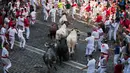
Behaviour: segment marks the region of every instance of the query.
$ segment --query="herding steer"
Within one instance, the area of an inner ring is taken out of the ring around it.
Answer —
[[[79,35],[78,34],[79,31],[76,29],[72,29],[72,30],[68,36],[67,39],[67,43],[69,54],[70,55],[74,53],[74,49],[76,45],[78,38]]]
[[[67,29],[66,24],[64,24],[60,27],[62,28],[59,28],[56,32],[56,40],[60,40],[62,37],[66,37],[68,34],[68,33]]]
[[[59,20],[59,22],[60,24],[66,21],[68,21],[65,13],[64,12],[62,16]]]

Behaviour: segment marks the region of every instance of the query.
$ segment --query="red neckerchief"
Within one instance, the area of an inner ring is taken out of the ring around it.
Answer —
[[[103,43],[102,45],[103,49],[105,46]]]
[[[97,32],[97,30],[95,29],[92,30]]]

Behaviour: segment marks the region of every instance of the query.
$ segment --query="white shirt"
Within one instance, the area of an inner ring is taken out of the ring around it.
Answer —
[[[89,36],[91,37],[87,37],[85,40],[89,43],[87,45],[95,46],[94,45],[94,36]]]
[[[0,35],[5,35],[6,31],[6,28],[2,27],[0,33]]]
[[[9,53],[5,47],[3,47],[2,50],[2,56],[5,57],[6,55],[9,56]]]
[[[128,35],[125,36],[128,43],[130,43],[130,36]]]
[[[44,11],[48,10],[50,9],[46,6],[45,2],[42,2],[43,10]]]
[[[101,57],[99,58],[100,66],[104,68],[106,67],[106,63],[104,63],[104,59],[106,62],[106,58],[102,58],[101,60]]]
[[[9,34],[9,36],[14,37],[15,37],[15,34],[17,34],[17,30],[15,28],[11,28],[11,26],[8,30]]]
[[[90,59],[87,65],[88,66],[87,73],[95,73],[95,66],[96,60],[94,59],[91,60]]]
[[[101,52],[108,54],[109,47],[107,43],[106,45],[105,43],[101,45]]]
[[[17,6],[17,10],[18,9],[20,5],[20,1],[18,1],[16,2]]]
[[[55,10],[54,8],[50,10],[49,14],[51,14],[51,16],[55,16],[56,14],[56,8]]]
[[[31,5],[36,5],[34,4],[38,5],[38,4],[37,0],[31,0]]]
[[[18,29],[18,36],[19,38],[23,38],[24,37],[23,34],[24,30]]]
[[[11,21],[9,20],[7,16],[4,20],[4,23],[7,24]]]
[[[24,17],[18,17],[18,25],[24,26]]]
[[[110,26],[111,20],[107,20],[106,22],[105,20],[105,26]]]
[[[92,34],[92,36],[94,36],[96,40],[99,39],[99,32],[97,31],[93,31]]]
[[[36,12],[34,11],[32,11],[30,15],[31,15],[32,18],[36,18]]]
[[[25,14],[25,17],[27,17],[29,12],[27,12],[29,11],[25,12],[24,16]]]
[[[102,28],[99,28],[97,31],[99,32],[99,36],[103,36],[103,32],[104,33]]]

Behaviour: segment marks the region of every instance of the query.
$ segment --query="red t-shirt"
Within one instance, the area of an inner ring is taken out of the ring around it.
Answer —
[[[11,19],[9,23],[8,22],[9,27],[12,27],[13,23],[13,21]]]
[[[16,18],[18,18],[20,14],[20,11],[17,11],[16,14]]]
[[[97,17],[96,22],[101,22],[102,20],[102,16],[100,15],[98,16]]]
[[[130,20],[127,19],[123,21],[122,24],[124,26],[127,28],[129,27],[130,21]]]
[[[4,24],[3,23],[3,18],[4,17],[0,16],[0,25]]]
[[[85,8],[88,13],[91,9],[91,6],[89,5]]]
[[[24,22],[25,27],[29,27],[30,22],[29,21],[27,17],[26,19],[25,17]]]
[[[114,73],[122,73],[123,67],[123,65],[121,64],[117,64],[114,68]]]
[[[73,4],[72,7],[76,7],[77,5],[78,4]]]
[[[111,12],[114,14],[116,11],[115,7],[111,7]]]
[[[107,9],[106,12],[106,17],[110,15],[111,10],[109,9]]]
[[[126,18],[127,13],[124,11],[124,17]]]

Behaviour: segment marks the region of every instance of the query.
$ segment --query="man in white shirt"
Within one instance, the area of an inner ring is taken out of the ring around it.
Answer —
[[[42,2],[41,1],[43,8],[44,20],[45,21],[47,21],[48,17],[48,12],[46,11],[50,9],[47,7],[47,3],[43,0],[41,0]]]
[[[8,28],[8,24],[10,21],[10,17],[8,16],[6,16],[4,20],[4,24],[6,24],[6,28]]]
[[[112,20],[112,23],[110,24],[109,33],[108,31],[109,36],[109,40],[113,39],[112,38],[112,34],[114,30],[115,26],[115,22],[113,18]]]
[[[107,67],[107,63],[106,59],[102,53],[99,59],[99,67],[97,71],[97,73],[105,73]]]
[[[88,62],[87,66],[81,69],[82,70],[87,68],[87,73],[95,73],[95,66],[96,60],[91,56],[93,55],[89,56],[90,58],[89,62]]]
[[[94,50],[94,36],[91,35],[91,32],[88,32],[88,37],[84,40],[80,40],[82,41],[86,41],[87,42],[86,49],[85,57],[86,57],[89,62],[88,56],[92,55],[92,54]]]
[[[17,34],[17,29],[16,31],[15,26],[11,27],[8,29],[10,44],[11,44],[11,51],[13,49],[15,38],[15,34]]]
[[[114,25],[114,30],[113,34],[114,32],[114,37],[113,37],[116,42],[116,36],[117,38],[116,34],[117,36],[117,31],[119,27],[120,24],[118,20],[117,19]]]
[[[99,32],[99,36],[98,45],[99,50],[100,50],[102,42],[104,38],[104,33],[102,27],[101,29],[101,25],[99,25],[98,28],[97,32],[98,31]]]
[[[4,47],[2,49],[2,54],[1,58],[3,65],[3,69],[4,73],[9,73],[8,69],[10,68],[12,64],[11,63],[10,59],[9,58],[9,52],[8,51],[9,47],[8,43],[4,43]]]
[[[23,49],[25,47],[25,43],[26,43],[25,39],[23,35],[23,31],[24,32],[26,31],[20,26],[18,26],[18,35],[20,42],[20,46],[19,47]]]
[[[36,21],[36,12],[33,10],[30,15],[31,16],[31,20],[30,21],[32,25],[34,25]]]
[[[18,18],[18,23],[17,27],[18,25],[24,27],[22,28],[26,28],[24,26],[24,19],[23,15],[20,15]]]
[[[105,59],[106,57],[106,61],[108,61],[109,55],[109,47],[106,40],[105,39],[103,44],[102,42],[101,48],[101,52],[103,55]]]
[[[7,39],[5,35],[6,35],[6,26],[5,23],[1,29],[0,34],[2,41],[2,48],[4,44],[6,42],[7,44]]]
[[[53,5],[53,7],[49,12],[49,14],[51,17],[52,22],[57,22],[55,21],[56,19],[56,9],[54,7]]]
[[[95,26],[93,27],[92,36],[94,36],[95,40],[94,47],[95,45],[95,52],[98,48],[99,50],[98,40],[99,42],[99,35],[98,28]]]
[[[31,3],[29,3],[33,6],[34,10],[35,12],[36,10],[36,6],[38,6],[38,4],[37,0],[31,0]]]
[[[104,24],[105,24],[105,33],[109,33],[108,32],[110,28],[111,20],[108,19],[110,18],[106,18],[106,20]]]

